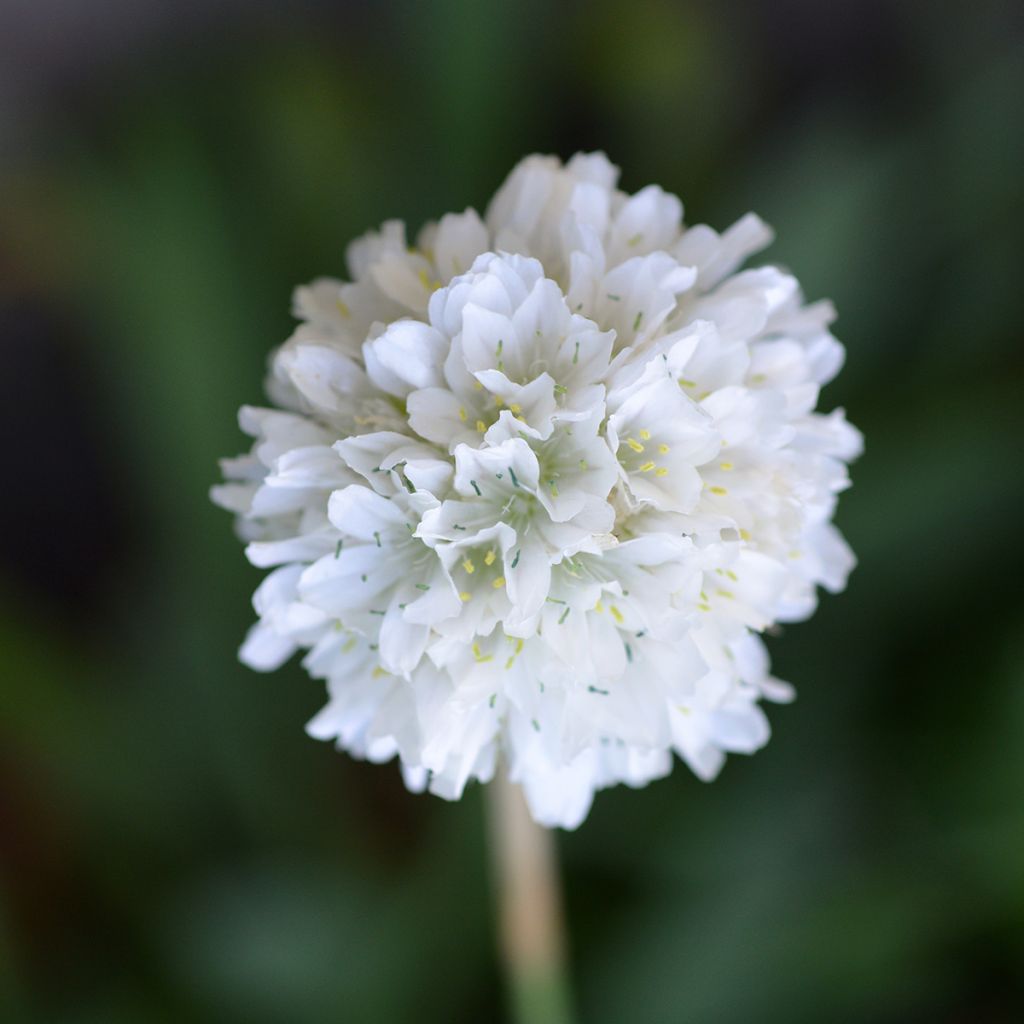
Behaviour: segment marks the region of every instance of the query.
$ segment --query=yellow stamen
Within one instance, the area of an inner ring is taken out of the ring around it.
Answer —
[[[719,486],[713,486],[709,488],[710,492],[717,495],[725,495],[728,493],[726,488]]]
[[[597,612],[603,612],[604,608],[602,601],[598,599],[593,609]]]
[[[496,560],[496,555],[493,549],[487,552],[484,558],[484,561],[487,566],[490,566]]]
[[[486,432],[486,424],[481,420],[477,420],[475,426],[476,430],[481,434]]]
[[[615,621],[621,624],[625,620],[620,610],[615,606],[613,605],[608,608]]]
[[[656,470],[655,475],[657,477],[664,477],[668,475],[669,471],[666,467],[660,467]]]
[[[509,405],[510,411],[514,414],[519,414],[522,410],[521,405],[517,403],[513,403]]]
[[[649,460],[640,466],[639,469],[640,472],[648,472],[654,469],[656,464],[654,462]]]
[[[470,601],[472,596],[470,592],[462,591],[459,595],[460,599],[463,603]]]
[[[496,407],[501,408],[504,404],[504,399],[498,395],[494,395],[494,402]]]
[[[372,677],[376,679],[390,674],[380,666],[377,666],[372,673]]]
[[[751,534],[745,529],[740,529],[739,532],[740,538],[745,541],[751,541]]]
[[[642,429],[639,431],[641,440],[645,441],[650,439],[651,435],[650,431],[646,429]]]
[[[630,437],[626,439],[626,443],[635,453],[642,453],[644,450],[644,446],[634,438]]]
[[[670,450],[670,446],[665,443],[661,443],[658,447],[659,453],[663,455],[668,453]]]
[[[462,564],[462,568],[465,570],[467,574],[471,574],[475,572],[475,565],[471,559],[467,557],[463,560]]]
[[[492,586],[496,589],[499,589],[505,586],[505,578],[499,576],[492,582]]]
[[[348,305],[343,300],[337,300],[336,306],[341,316],[347,318],[351,316],[351,311]]]
[[[467,418],[467,413],[465,407],[460,407],[459,412],[459,418],[461,422],[466,422]]]
[[[734,467],[731,462],[720,462],[720,468],[725,471],[731,471]]]

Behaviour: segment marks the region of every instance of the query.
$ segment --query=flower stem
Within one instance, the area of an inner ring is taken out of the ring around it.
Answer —
[[[565,936],[554,834],[532,820],[520,788],[510,783],[501,765],[493,781],[487,785],[494,878],[498,910],[499,943],[505,971],[513,1023],[518,1024],[572,1024],[570,989],[566,966]]]

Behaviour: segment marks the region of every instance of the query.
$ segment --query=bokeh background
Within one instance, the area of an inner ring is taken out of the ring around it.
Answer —
[[[838,518],[861,560],[847,592],[770,642],[779,674],[798,685],[799,701],[773,710],[774,741],[753,759],[733,757],[714,786],[682,770],[641,792],[606,792],[578,833],[561,835],[577,999],[587,1024],[1024,1021],[1024,727],[1022,225],[1024,18],[1012,3],[755,2],[287,3],[268,0],[3,0],[0,9],[0,428],[3,450],[0,550],[0,1020],[70,1024],[502,1021],[479,788],[457,805],[404,793],[396,768],[358,765],[302,734],[323,693],[297,667],[260,677],[235,661],[259,574],[245,564],[227,516],[207,502],[218,456],[243,450],[234,410],[260,399],[265,353],[290,332],[290,288],[321,273],[342,274],[344,243],[390,215],[412,223],[485,200],[522,154],[605,148],[631,190],[653,181],[684,196],[688,220],[722,227],[754,208],[778,229],[770,257],[797,271],[809,296],[834,298],[849,364],[823,402],[845,406],[868,440]]]

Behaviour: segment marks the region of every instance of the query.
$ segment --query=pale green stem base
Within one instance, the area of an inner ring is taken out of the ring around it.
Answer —
[[[500,765],[495,778],[487,787],[500,945],[515,1024],[572,1024],[571,996],[566,969],[565,936],[554,834],[533,822],[519,788],[509,783]]]

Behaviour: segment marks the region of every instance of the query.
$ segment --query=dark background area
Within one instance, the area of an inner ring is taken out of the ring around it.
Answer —
[[[484,202],[525,152],[605,148],[631,191],[653,181],[683,196],[689,221],[723,227],[753,208],[779,233],[766,257],[794,269],[810,298],[833,297],[849,364],[822,403],[845,406],[868,440],[837,518],[861,560],[846,593],[770,642],[777,673],[799,687],[795,705],[771,709],[774,740],[752,760],[733,756],[713,786],[684,770],[644,790],[603,793],[580,831],[561,836],[576,991],[587,1024],[906,1022],[983,1024],[1024,1020],[1024,684],[1021,520],[1024,358],[1021,345],[1024,20],[1013,3],[710,2],[383,4],[3,0],[0,6],[0,423],[4,455],[0,551],[0,1020],[67,1024],[478,1021],[501,1019],[479,789],[457,804],[405,793],[396,766],[362,766],[302,734],[324,693],[295,666],[261,677],[235,661],[259,573],[246,565],[227,516],[207,502],[218,458],[244,449],[234,411],[260,400],[265,354],[290,333],[290,288],[319,274],[342,275],[344,243],[388,216],[421,220]]]

